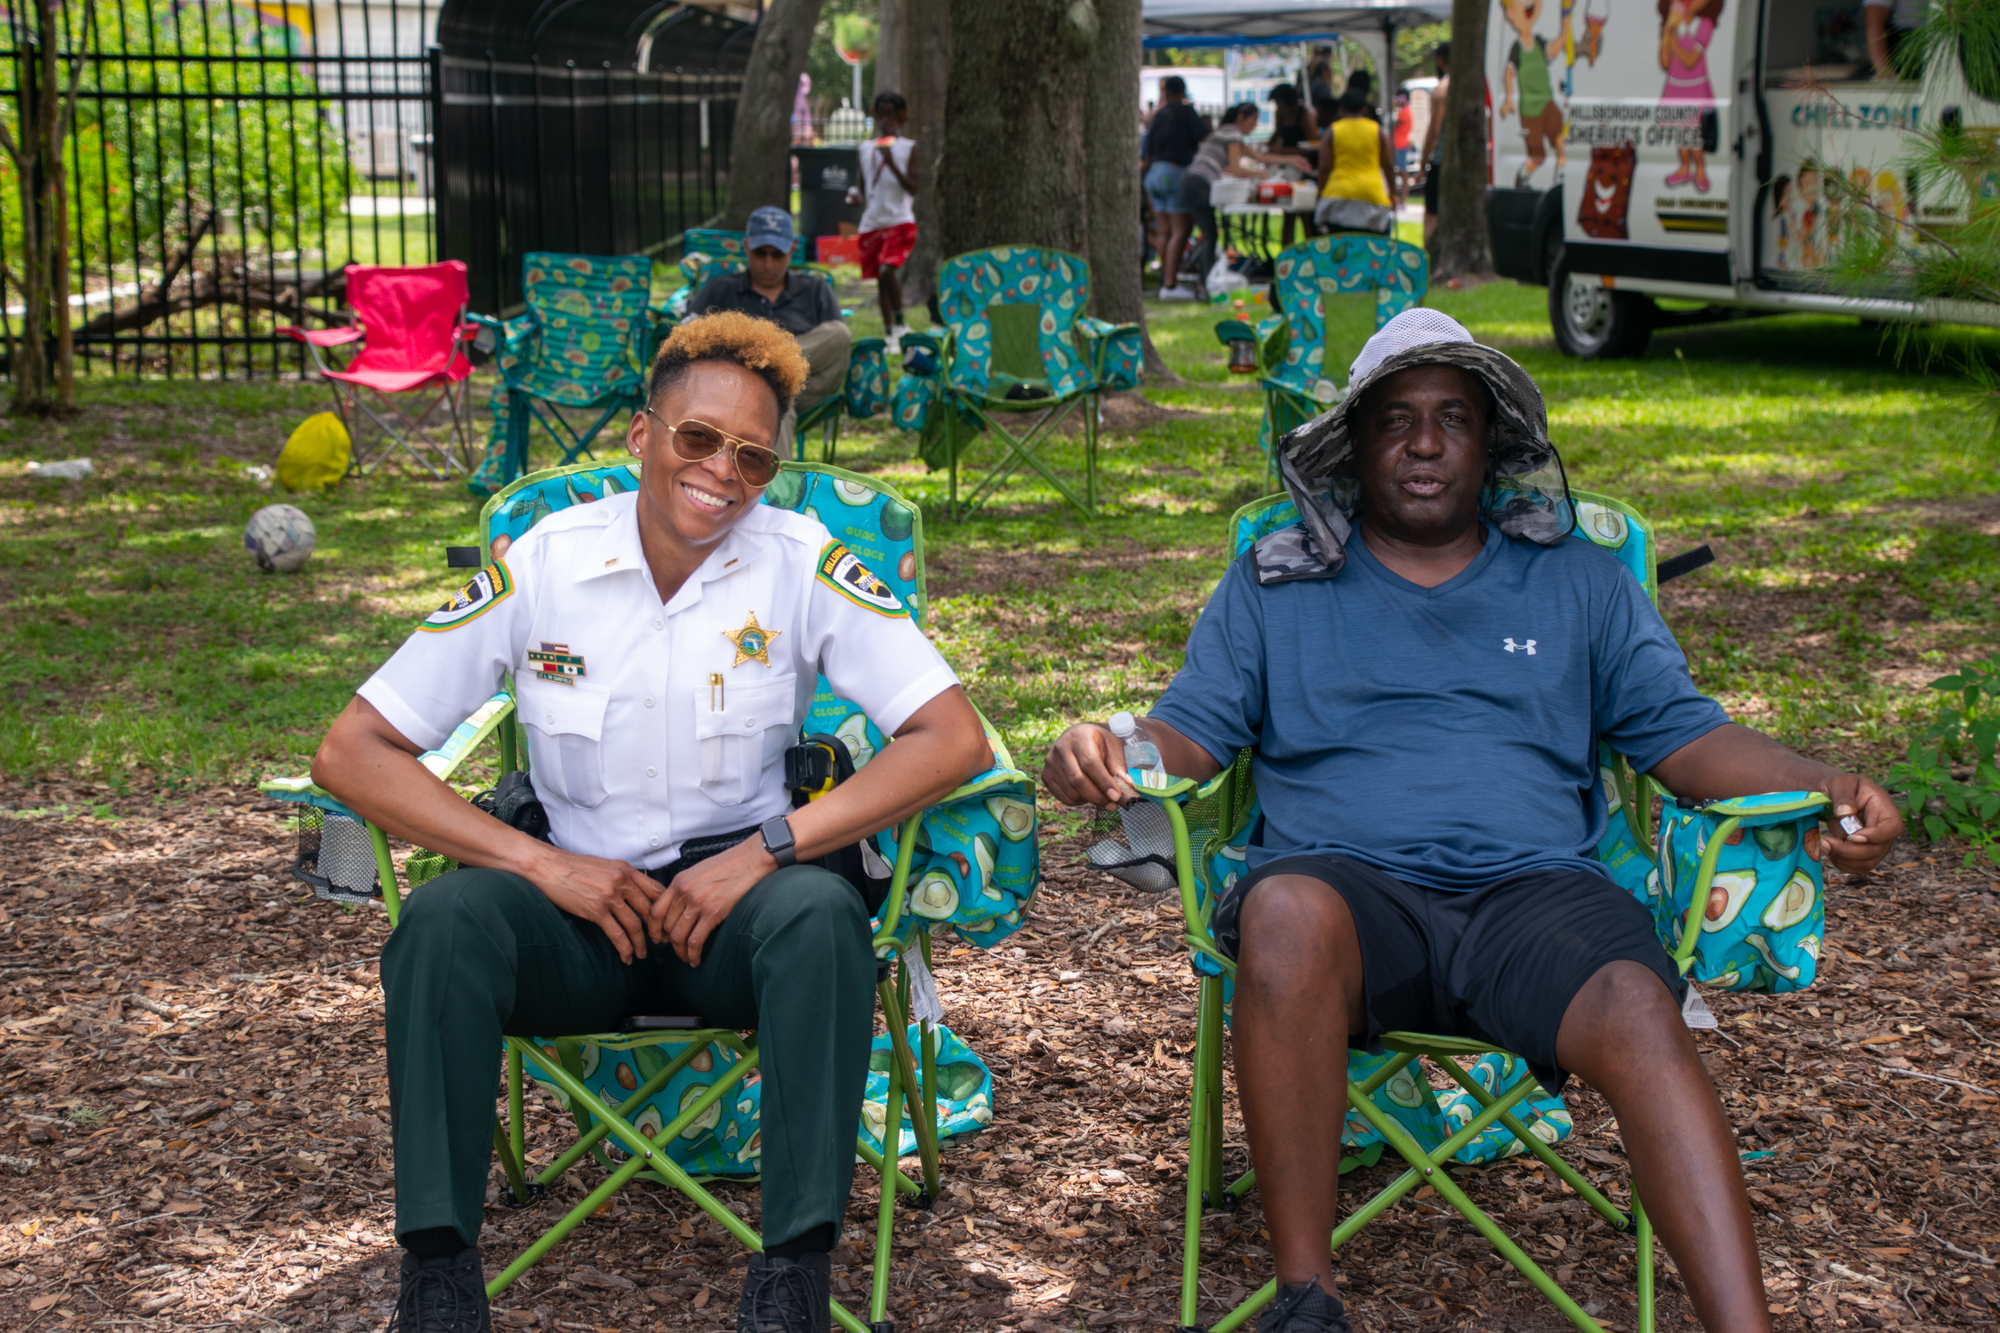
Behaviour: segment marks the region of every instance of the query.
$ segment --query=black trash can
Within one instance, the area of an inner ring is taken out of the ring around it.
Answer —
[[[814,146],[793,149],[798,162],[799,220],[800,234],[808,248],[808,260],[816,257],[812,244],[814,237],[840,235],[839,223],[859,224],[861,206],[848,204],[845,197],[848,189],[859,184],[859,145]]]

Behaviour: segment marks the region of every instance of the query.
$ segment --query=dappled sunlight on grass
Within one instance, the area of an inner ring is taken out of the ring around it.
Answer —
[[[266,771],[297,771],[353,689],[464,576],[445,567],[442,547],[473,542],[477,503],[457,484],[382,472],[310,498],[263,490],[244,478],[244,464],[272,462],[290,428],[327,401],[315,385],[85,381],[78,418],[0,427],[0,684],[0,771],[155,769],[244,780]],[[1928,678],[1994,637],[2000,622],[2000,444],[1955,377],[1899,368],[1878,333],[1838,319],[1768,318],[1661,331],[1644,360],[1603,364],[1571,361],[1552,350],[1541,290],[1496,284],[1430,299],[1515,355],[1541,383],[1572,483],[1626,497],[1654,520],[1667,554],[1708,541],[1721,562],[1664,590],[1664,606],[1701,682],[1746,720],[1822,749],[1882,751]],[[1263,395],[1228,372],[1212,326],[1233,307],[1150,306],[1152,337],[1185,383],[1147,388],[1147,400],[1174,415],[1100,436],[1100,517],[1082,520],[1044,479],[1024,469],[970,520],[945,519],[946,478],[914,459],[914,442],[876,421],[846,423],[837,462],[889,480],[927,510],[933,634],[1027,767],[1071,721],[1149,705],[1173,674],[1194,616],[1226,565],[1226,517],[1269,486],[1256,438]],[[284,579],[258,575],[241,546],[240,528],[257,506],[288,498],[315,518],[321,545],[305,573]],[[1328,363],[1343,372],[1373,324],[1363,307],[1338,309]],[[80,484],[29,480],[26,459],[93,456],[100,475]],[[1041,451],[1056,474],[1081,486],[1083,443],[1074,425]],[[989,437],[969,444],[961,494],[1005,452]],[[860,335],[874,331],[873,304],[842,289]],[[475,430],[488,429],[486,374],[473,392]]]

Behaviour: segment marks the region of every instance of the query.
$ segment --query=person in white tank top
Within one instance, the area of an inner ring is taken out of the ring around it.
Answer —
[[[913,200],[918,188],[914,164],[915,142],[899,133],[908,119],[907,101],[898,93],[885,91],[878,94],[872,107],[878,136],[861,150],[861,183],[849,193],[849,202],[866,202],[859,226],[862,275],[878,280],[878,296],[888,353],[898,354],[901,336],[908,331],[902,317],[901,271],[913,248],[916,234]]]

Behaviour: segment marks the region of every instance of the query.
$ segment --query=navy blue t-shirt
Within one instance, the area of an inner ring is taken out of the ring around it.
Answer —
[[[1453,579],[1428,590],[1386,569],[1355,532],[1344,570],[1334,578],[1258,586],[1249,554],[1231,565],[1190,636],[1185,665],[1151,712],[1227,765],[1242,747],[1256,747],[1253,774],[1265,819],[1249,865],[1293,854],[1335,854],[1367,862],[1405,880],[1446,890],[1469,891],[1531,869],[1596,867],[1588,858],[1608,824],[1595,747],[1600,736],[1642,771],[1728,720],[1721,707],[1693,687],[1684,656],[1638,581],[1613,556],[1583,541],[1565,540],[1550,548],[1507,538],[1488,525],[1480,554]]]

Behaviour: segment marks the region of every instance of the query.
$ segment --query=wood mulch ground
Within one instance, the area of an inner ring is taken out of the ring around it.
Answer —
[[[247,791],[0,787],[0,1328],[373,1329],[383,1325],[395,1292],[391,1165],[375,960],[387,934],[377,908],[346,915],[291,883],[283,810]],[[1834,884],[1822,981],[1786,998],[1710,996],[1723,1026],[1700,1041],[1742,1137],[1777,1328],[1978,1327],[1998,1321],[1995,1086],[2000,1083],[2000,878],[1907,846],[1877,878]],[[1072,868],[1069,850],[1052,846],[1034,922],[993,954],[951,948],[938,969],[948,1020],[995,1068],[996,1123],[947,1155],[948,1193],[932,1212],[905,1215],[898,1229],[892,1314],[902,1328],[1060,1330],[1175,1327],[1193,991],[1173,908]],[[574,1330],[731,1328],[742,1256],[707,1219],[669,1191],[631,1189],[497,1303],[498,1327]],[[1405,1201],[1335,1261],[1361,1329],[1551,1329],[1567,1326],[1434,1200]],[[1597,1223],[1573,1195],[1518,1160],[1456,1173],[1610,1328],[1631,1329],[1630,1245]],[[1207,1218],[1203,1318],[1211,1322],[1269,1271],[1255,1196],[1240,1211]],[[581,1196],[594,1167],[529,1210],[490,1209],[484,1251],[495,1268]],[[1602,1101],[1580,1090],[1569,1099],[1580,1132],[1561,1151],[1594,1177],[1622,1179],[1621,1147]],[[862,1308],[872,1232],[863,1171],[839,1260],[850,1309]],[[1679,1281],[1664,1266],[1661,1328],[1693,1326]],[[1387,1164],[1346,1177],[1349,1199],[1390,1179]],[[755,1187],[722,1186],[721,1196],[754,1220]],[[534,1128],[545,1153],[558,1139],[544,1108]]]

